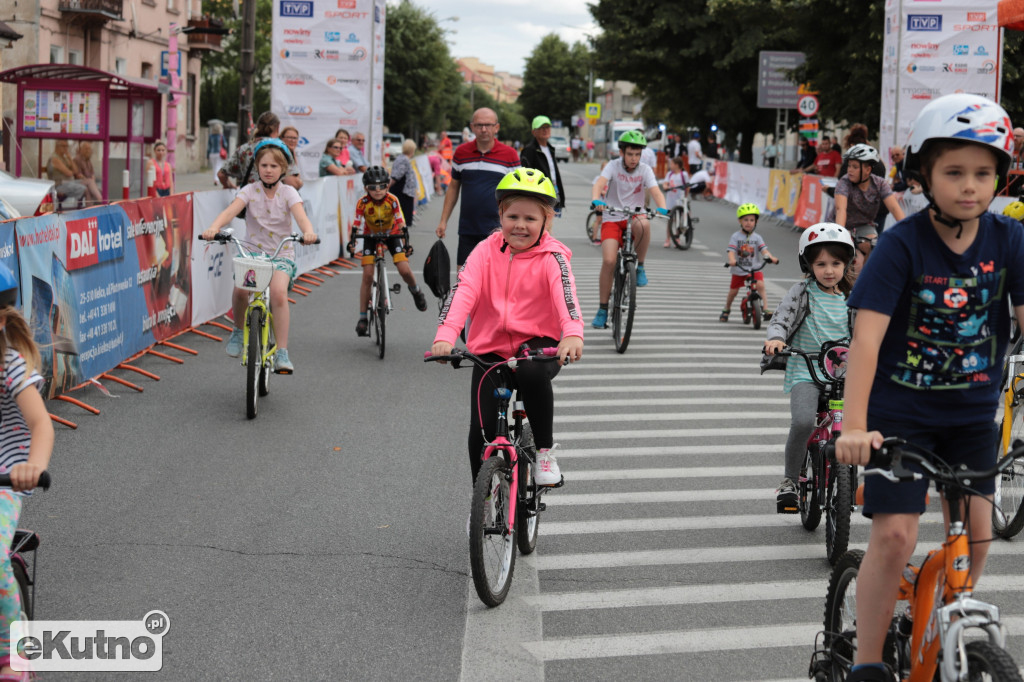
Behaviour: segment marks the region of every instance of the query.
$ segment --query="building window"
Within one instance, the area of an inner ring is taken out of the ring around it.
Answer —
[[[153,78],[153,64],[146,62],[142,62],[141,67],[141,77],[148,80]]]
[[[196,115],[195,111],[197,86],[195,74],[187,73],[187,116],[186,129],[188,135],[196,135]]]
[[[127,75],[127,60],[123,58],[115,58],[115,73],[119,75]]]
[[[74,65],[82,65],[82,52],[75,50],[69,50],[68,57],[68,63]]]
[[[64,50],[63,46],[50,45],[50,63],[57,64],[64,63]]]
[[[167,8],[169,11],[176,12],[176,0],[167,0]]]

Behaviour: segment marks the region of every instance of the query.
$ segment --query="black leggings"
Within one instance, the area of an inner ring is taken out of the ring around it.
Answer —
[[[500,385],[497,375],[508,378],[511,373],[510,387],[517,390],[517,399],[524,401],[537,448],[551,448],[553,441],[553,420],[554,402],[551,382],[561,368],[558,362],[527,362],[520,362],[514,372],[504,365],[489,372],[486,384],[480,392],[480,409],[484,415],[483,422],[488,442],[495,437],[495,423],[499,400],[494,395],[494,388]],[[471,405],[470,427],[468,438],[468,449],[473,482],[482,464],[482,456],[485,440],[480,428],[480,419],[477,407],[477,388],[483,378],[484,370],[474,366],[470,397]],[[535,338],[525,342],[532,348],[556,347],[559,343],[551,338]],[[488,361],[499,361],[505,359],[495,353],[481,356]]]

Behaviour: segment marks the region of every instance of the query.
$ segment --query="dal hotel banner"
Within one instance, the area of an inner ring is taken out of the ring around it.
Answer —
[[[281,119],[283,127],[291,125],[299,129],[300,139],[297,156],[303,177],[308,179],[318,177],[318,165],[326,143],[341,128],[366,134],[366,157],[371,164],[381,162],[385,7],[385,0],[274,0],[272,29],[273,43],[271,108]]]
[[[962,92],[978,94],[999,102],[1002,58],[1002,30],[998,27],[997,12],[998,0],[886,0],[883,52],[882,100],[879,137],[882,156],[887,160],[890,147],[907,143],[911,125],[922,108],[934,99],[943,95]]]

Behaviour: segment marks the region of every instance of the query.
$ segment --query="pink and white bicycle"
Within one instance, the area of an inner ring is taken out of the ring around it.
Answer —
[[[507,596],[514,571],[517,549],[524,554],[532,553],[536,547],[539,529],[539,515],[546,509],[540,498],[546,491],[563,486],[564,478],[552,486],[539,486],[534,483],[532,470],[537,454],[531,427],[522,420],[527,416],[523,401],[512,400],[513,390],[506,377],[510,372],[490,374],[496,368],[506,366],[514,370],[516,363],[530,361],[557,361],[557,348],[531,350],[525,347],[517,357],[493,363],[462,349],[453,349],[449,355],[437,356],[426,353],[424,361],[450,362],[457,370],[463,361],[468,361],[485,371],[476,395],[479,407],[479,393],[488,378],[493,382],[498,405],[494,440],[484,442],[483,462],[475,480],[470,513],[470,555],[473,582],[479,597],[489,607],[499,606]],[[510,402],[512,407],[512,424],[507,420]],[[484,415],[480,414],[480,427],[482,431]]]

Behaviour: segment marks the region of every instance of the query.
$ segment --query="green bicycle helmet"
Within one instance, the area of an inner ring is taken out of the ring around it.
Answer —
[[[646,138],[641,132],[630,130],[622,134],[618,140],[618,146],[621,151],[628,147],[635,147],[643,149],[647,146],[648,142]]]
[[[760,211],[757,205],[750,203],[744,203],[739,206],[736,213],[737,219],[741,218],[748,215],[754,215],[755,217],[759,217]]]
[[[500,201],[506,196],[512,194],[520,194],[534,197],[542,200],[554,207],[558,202],[553,183],[539,170],[526,168],[520,168],[505,175],[495,189],[496,200]]]

